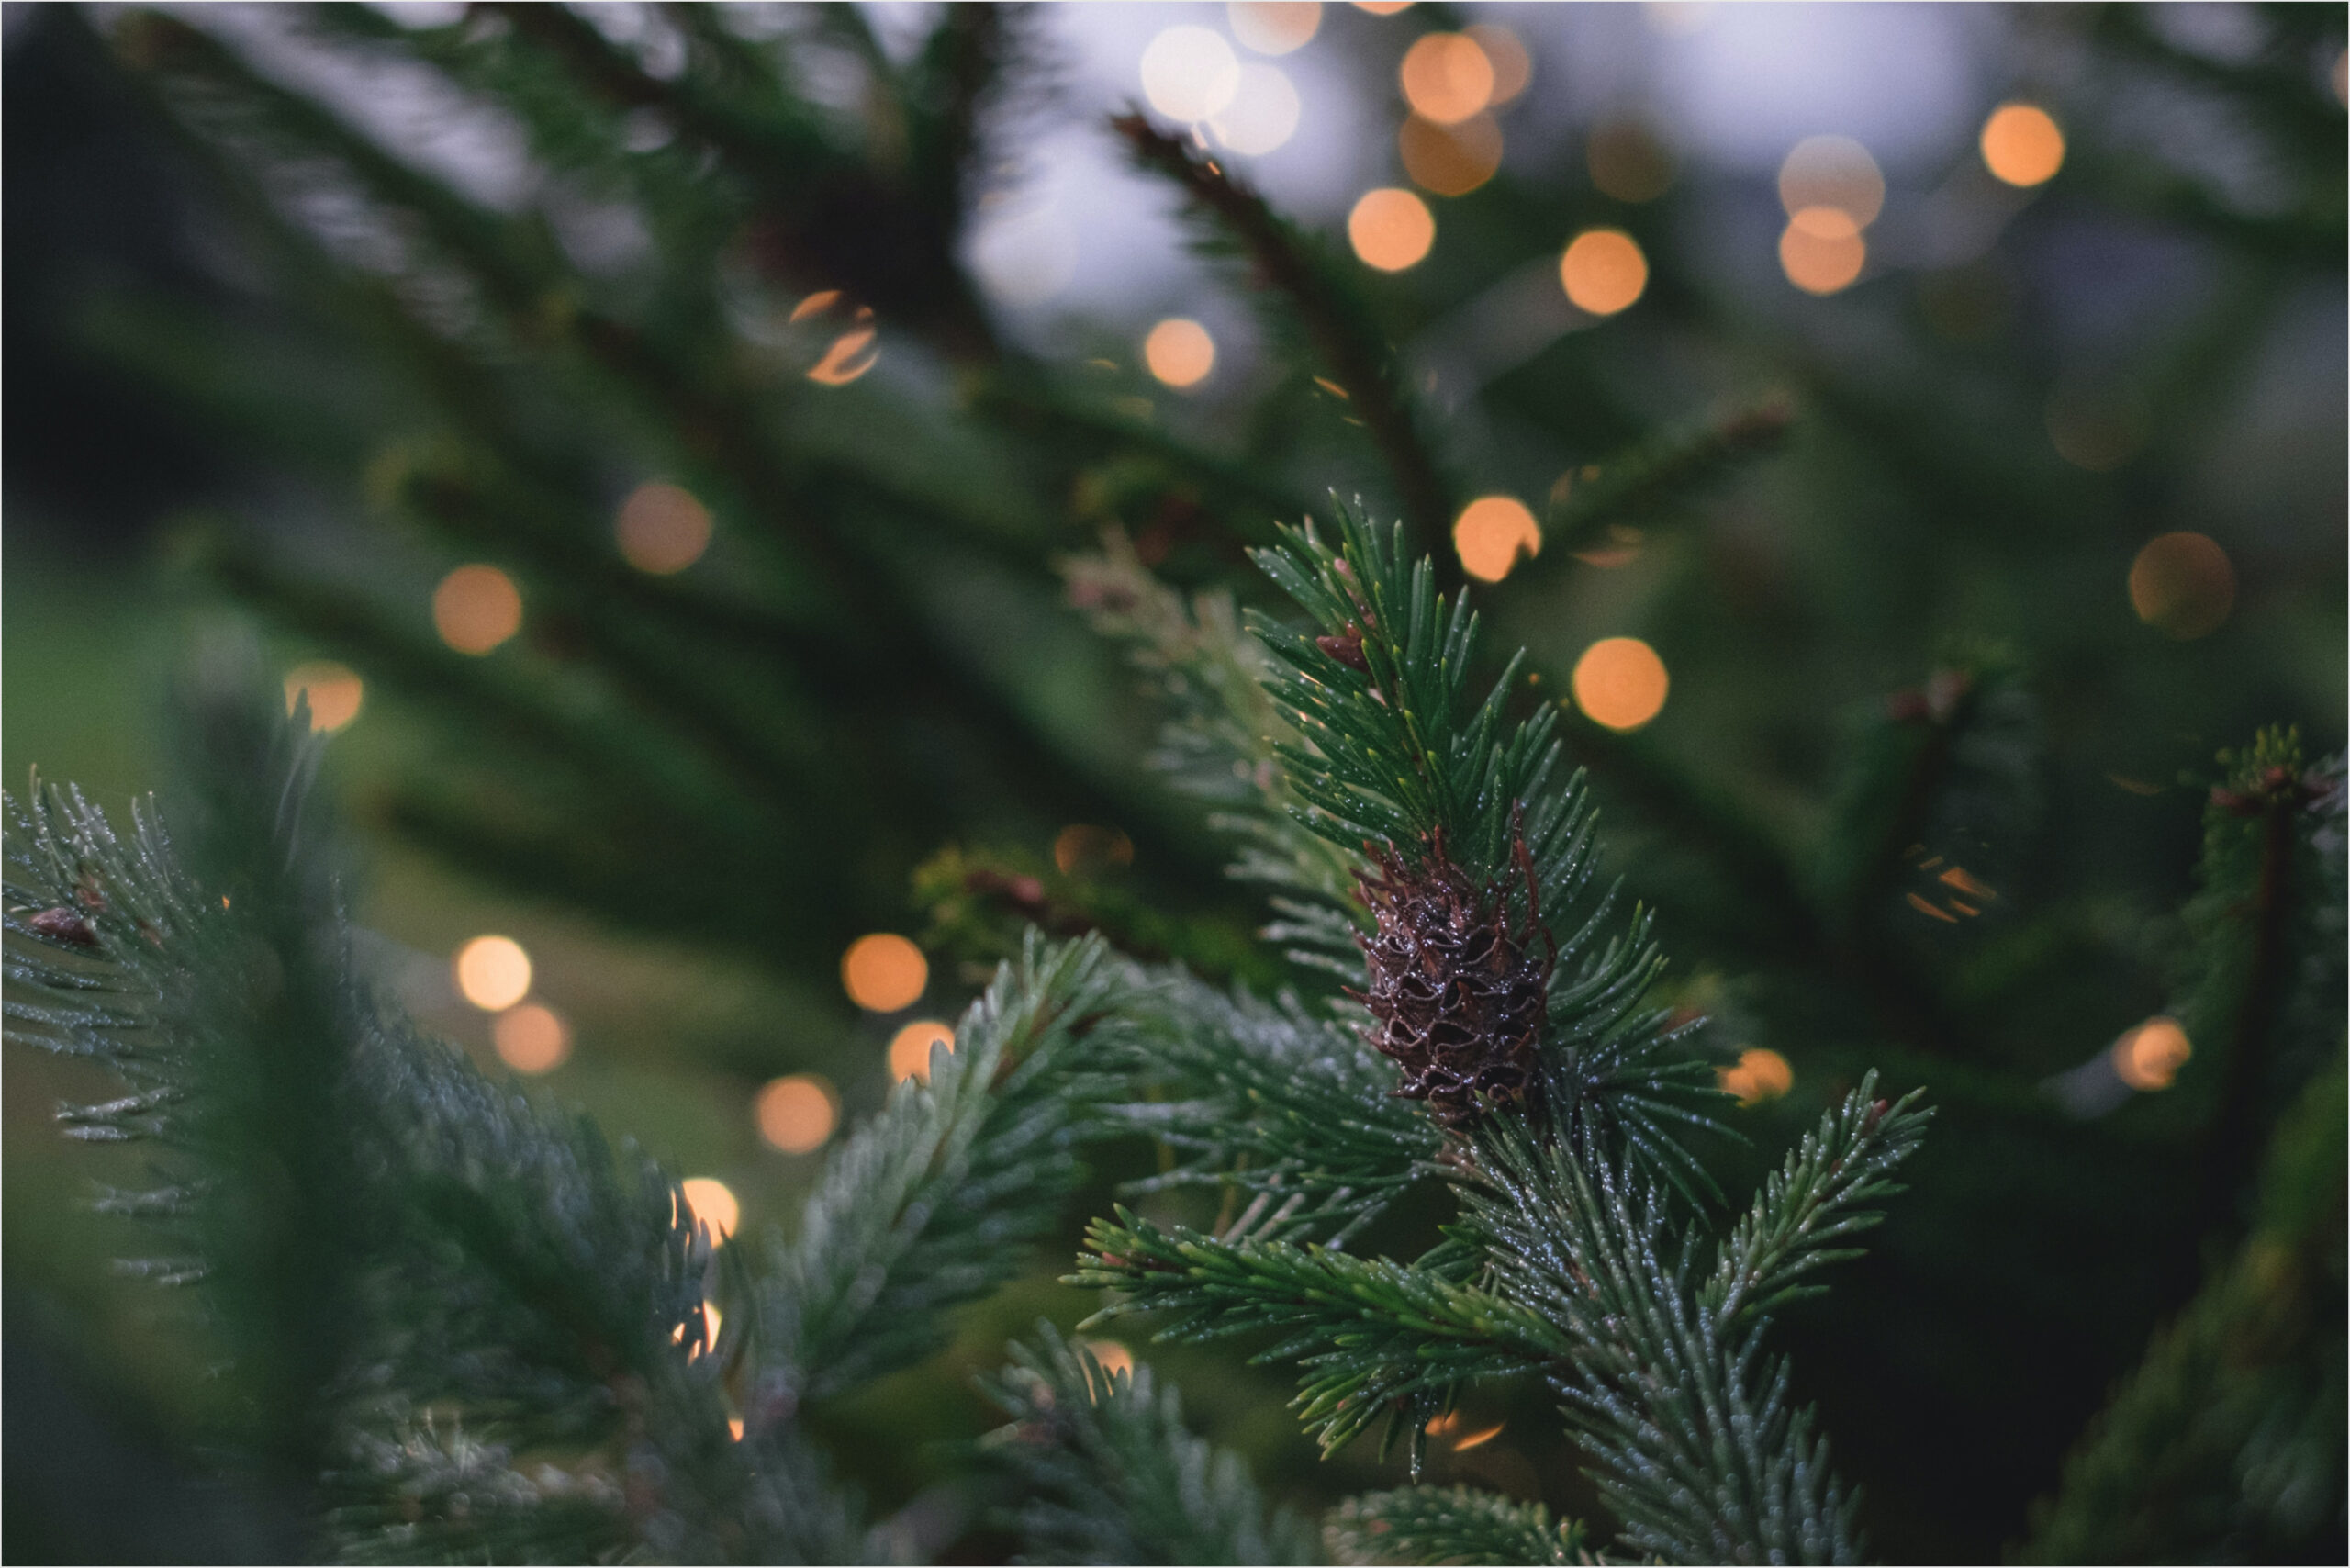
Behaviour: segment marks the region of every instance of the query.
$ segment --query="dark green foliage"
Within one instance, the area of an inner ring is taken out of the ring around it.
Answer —
[[[1014,1343],[1010,1365],[985,1383],[986,1392],[1012,1421],[986,1439],[990,1452],[1019,1479],[1027,1496],[1015,1514],[1023,1562],[1043,1563],[1299,1564],[1315,1562],[1311,1527],[1285,1509],[1268,1512],[1240,1460],[1186,1430],[1177,1392],[1158,1383],[1149,1366],[1105,1371],[1091,1350],[1040,1324],[1035,1346]]]
[[[2327,1561],[2342,1553],[2344,1503],[2345,1338],[2344,1251],[2344,1125],[2350,1114],[2340,1062],[2303,1094],[2278,1131],[2269,1154],[2258,1218],[2249,1238],[2155,1342],[2066,1463],[2062,1491],[2040,1508],[2025,1561],[2067,1562]]]
[[[1585,1546],[1583,1528],[1572,1520],[1553,1521],[1542,1504],[1521,1502],[1461,1486],[1449,1488],[1414,1487],[1367,1495],[1348,1500],[1330,1514],[1324,1531],[1337,1561],[1360,1564],[1414,1563],[1570,1568],[1596,1561]]]

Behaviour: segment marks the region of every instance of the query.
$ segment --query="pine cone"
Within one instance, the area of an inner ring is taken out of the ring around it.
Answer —
[[[1531,870],[1520,840],[1518,859],[1528,885],[1526,929],[1511,929],[1505,895],[1496,884],[1479,888],[1449,857],[1438,834],[1418,866],[1409,866],[1390,846],[1367,846],[1379,871],[1359,879],[1359,891],[1375,916],[1376,935],[1360,939],[1369,966],[1370,990],[1358,995],[1376,1021],[1367,1041],[1403,1068],[1399,1095],[1424,1101],[1447,1126],[1462,1126],[1481,1114],[1481,1101],[1517,1097],[1532,1085],[1538,1034],[1545,1015],[1555,948],[1541,925]],[[1544,944],[1543,955],[1531,950],[1536,936]]]

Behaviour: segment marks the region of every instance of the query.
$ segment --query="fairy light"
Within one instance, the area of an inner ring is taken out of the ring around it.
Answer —
[[[511,938],[498,935],[483,935],[465,943],[456,953],[452,966],[458,991],[469,1003],[487,1012],[499,1012],[520,1002],[529,991],[533,968],[525,949]]]
[[[1322,19],[1322,6],[1315,0],[1227,0],[1226,19],[1236,39],[1249,50],[1270,57],[1291,53],[1314,39]]]
[[[888,1053],[889,1072],[893,1082],[912,1078],[927,1083],[934,1046],[943,1045],[951,1052],[955,1047],[954,1030],[947,1024],[934,1020],[922,1020],[906,1025],[892,1037]]]
[[[838,1096],[828,1081],[814,1073],[802,1073],[776,1078],[762,1087],[754,1103],[755,1117],[761,1137],[774,1148],[788,1154],[804,1154],[822,1147],[832,1136],[839,1121]]]
[[[1138,71],[1145,95],[1157,111],[1173,119],[1189,123],[1209,120],[1230,104],[1240,87],[1239,63],[1229,44],[1217,32],[1203,27],[1182,25],[1166,28],[1155,36],[1142,55]]]
[[[2044,184],[2060,171],[2065,155],[2065,140],[2056,121],[2046,110],[2026,102],[2003,103],[1987,118],[1980,133],[1979,148],[1986,168],[1997,178],[2010,185],[2028,188]]]
[[[724,1182],[711,1177],[692,1177],[679,1183],[684,1200],[698,1219],[707,1224],[715,1238],[722,1241],[734,1231],[740,1216],[740,1205],[733,1193]]]
[[[2116,1075],[2129,1087],[2143,1093],[2169,1088],[2193,1054],[2190,1039],[2175,1018],[2156,1015],[2123,1034],[2111,1047],[2109,1058]]]
[[[927,982],[927,963],[919,948],[910,940],[895,934],[877,933],[860,937],[845,951],[841,968],[844,989],[859,1008],[880,1013],[897,1012],[919,999]]]
[[[475,655],[486,655],[518,633],[523,614],[520,592],[507,574],[491,565],[473,564],[457,567],[442,579],[432,594],[431,610],[436,631],[445,644],[455,651]]]
[[[1382,272],[1401,272],[1417,263],[1429,253],[1435,236],[1435,221],[1425,202],[1409,190],[1385,186],[1367,192],[1352,207],[1348,221],[1348,239],[1357,255],[1365,264]]]
[[[1594,315],[1607,316],[1621,312],[1638,300],[1645,289],[1649,270],[1642,249],[1631,236],[1616,229],[1594,229],[1579,234],[1567,247],[1561,260],[1561,280],[1566,295],[1575,306]]]
[[[676,485],[658,481],[638,486],[622,503],[615,520],[615,532],[619,549],[630,565],[651,575],[669,575],[684,570],[703,555],[712,535],[711,511],[693,494]]]
[[[1540,530],[1530,510],[1515,497],[1494,495],[1475,498],[1460,511],[1453,529],[1454,543],[1465,573],[1485,582],[1500,582],[1514,568],[1521,551],[1528,557],[1539,554],[1541,543]]]
[[[1415,114],[1407,118],[1398,131],[1398,154],[1412,183],[1436,196],[1462,196],[1484,185],[1499,171],[1505,147],[1500,127],[1490,114],[1481,113],[1454,125],[1441,125]]]
[[[568,1058],[571,1049],[570,1029],[561,1016],[549,1008],[536,1002],[522,1002],[499,1013],[493,1025],[493,1042],[498,1058],[512,1070],[530,1076],[553,1071]]]
[[[1240,64],[1238,87],[1231,103],[1206,123],[1221,147],[1250,157],[1268,153],[1286,144],[1293,136],[1302,119],[1303,105],[1295,87],[1284,72],[1270,63],[1251,61]]]
[[[332,661],[310,661],[296,666],[285,678],[284,689],[288,714],[292,713],[298,699],[308,698],[310,726],[317,731],[331,733],[348,725],[358,714],[364,703],[364,688],[362,679],[347,666]]]
[[[1158,321],[1149,331],[1143,345],[1145,362],[1151,375],[1167,386],[1181,390],[1196,386],[1212,373],[1217,352],[1212,336],[1198,321],[1180,317]]]
[[[1599,725],[1620,732],[1636,729],[1653,720],[1662,708],[1669,690],[1669,678],[1663,662],[1650,645],[1636,637],[1615,637],[1595,642],[1585,651],[1572,670],[1571,684],[1574,703]]]
[[[2143,546],[2133,560],[2127,580],[2131,605],[2142,622],[2179,641],[2194,640],[2216,631],[2231,614],[2236,593],[2235,573],[2225,551],[2210,537],[2198,532],[2178,532],[2161,534]]]
[[[1474,39],[1459,32],[1429,32],[1416,39],[1398,66],[1399,82],[1405,99],[1415,113],[1439,125],[1455,125],[1483,111],[1493,100],[1496,78],[1493,64]]]

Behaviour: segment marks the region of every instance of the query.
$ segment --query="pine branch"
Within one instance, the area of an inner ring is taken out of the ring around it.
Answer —
[[[1401,377],[1401,364],[1348,274],[1319,242],[1305,235],[1189,140],[1157,128],[1140,114],[1127,114],[1110,122],[1143,167],[1174,183],[1225,231],[1250,261],[1256,280],[1283,297],[1330,376],[1340,385],[1394,476],[1399,502],[1419,542],[1437,552],[1449,584],[1459,583],[1457,564],[1448,548],[1456,498]]]
[[[2151,1347],[2066,1460],[2060,1491],[2034,1509],[2032,1535],[2018,1560],[2051,1562],[2122,1562],[2165,1559],[2289,1561],[2327,1556],[2341,1538],[2344,1470],[2343,1270],[2345,1095],[2341,1058],[2309,1088],[2281,1124],[2267,1156],[2259,1215],[2252,1235]]]
[[[1520,1502],[1460,1485],[1449,1488],[1415,1487],[1369,1494],[1347,1500],[1330,1513],[1324,1526],[1325,1540],[1337,1562],[1361,1564],[1541,1565],[1545,1568],[1576,1568],[1597,1561],[1584,1543],[1584,1527],[1566,1518],[1554,1523],[1543,1504]]]
[[[787,1417],[801,1401],[824,1397],[917,1359],[944,1340],[943,1314],[995,1288],[1021,1268],[1027,1245],[1048,1230],[1077,1180],[1080,1105],[1102,1095],[1088,1056],[1113,1049],[1113,969],[1098,939],[1054,946],[1033,937],[1017,965],[1008,964],[957,1026],[955,1048],[934,1047],[928,1081],[901,1081],[883,1112],[836,1149],[805,1209],[800,1231],[755,1292],[765,1368],[759,1406],[745,1416],[754,1428]]]
[[[1154,1337],[1174,1342],[1201,1341],[1266,1329],[1282,1335],[1256,1361],[1296,1361],[1303,1369],[1294,1409],[1327,1455],[1385,1417],[1391,1417],[1387,1441],[1408,1436],[1416,1465],[1424,1423],[1446,1407],[1456,1386],[1468,1380],[1517,1378],[1565,1361],[1574,1346],[1550,1320],[1508,1298],[1449,1278],[1443,1271],[1272,1240],[1227,1243],[1179,1226],[1162,1228],[1121,1207],[1115,1220],[1095,1220],[1069,1284],[1126,1293],[1080,1327],[1089,1327],[1134,1313],[1165,1314]]]
[[[1669,506],[1720,479],[1729,471],[1778,449],[1796,416],[1792,399],[1782,392],[1744,402],[1695,424],[1657,435],[1600,465],[1597,475],[1572,486],[1550,504],[1543,521],[1542,543],[1549,550],[1547,565],[1528,565],[1527,576],[1556,574],[1574,551],[1585,548],[1609,525],[1626,522]]]
[[[716,1555],[730,1532],[774,1527],[757,1551],[834,1551],[844,1507],[816,1467],[778,1444],[736,1445],[728,1431],[721,1374],[734,1340],[710,1347],[702,1302],[711,1243],[670,1180],[633,1153],[613,1154],[588,1123],[536,1108],[380,1005],[353,972],[320,809],[308,792],[319,749],[303,708],[288,722],[241,702],[201,697],[188,725],[195,789],[174,836],[142,805],[127,842],[75,794],[50,790],[8,804],[8,1015],[12,1040],[96,1059],[131,1092],[117,1102],[66,1111],[71,1137],[156,1144],[167,1184],[108,1204],[153,1224],[175,1251],[144,1273],[200,1283],[207,1318],[259,1400],[259,1428],[243,1439],[289,1493],[312,1499],[326,1539],[359,1555],[429,1550],[464,1556]],[[575,1457],[522,1473],[511,1455],[551,1445]],[[625,1462],[626,1485],[599,1479]]]
[[[1884,1174],[1918,1143],[1926,1112],[1873,1102],[1873,1075],[1815,1133],[1759,1194],[1748,1217],[1719,1244],[1710,1282],[1693,1293],[1694,1240],[1677,1253],[1669,1239],[1675,1216],[1656,1188],[1632,1181],[1603,1152],[1538,1146],[1517,1128],[1494,1126],[1479,1138],[1480,1170],[1489,1183],[1462,1186],[1463,1215],[1479,1236],[1499,1294],[1531,1306],[1572,1341],[1567,1369],[1552,1375],[1571,1427],[1583,1439],[1603,1495],[1625,1524],[1625,1540],[1637,1550],[1683,1562],[1855,1560],[1854,1503],[1830,1471],[1825,1440],[1813,1436],[1813,1413],[1788,1408],[1786,1367],[1760,1349],[1766,1314],[1808,1271],[1848,1252],[1826,1245],[1874,1223],[1857,1204],[1891,1190]]]
[[[1284,1509],[1269,1512],[1237,1456],[1216,1449],[1185,1428],[1176,1391],[1158,1384],[1148,1366],[1105,1372],[1090,1350],[1039,1324],[1036,1346],[1012,1345],[1012,1364],[981,1385],[1012,1421],[985,1439],[988,1449],[1018,1477],[1027,1496],[1015,1514],[1024,1562],[1047,1563],[1302,1563],[1314,1562],[1311,1527]]]

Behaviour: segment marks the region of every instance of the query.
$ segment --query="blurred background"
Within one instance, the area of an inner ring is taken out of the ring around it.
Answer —
[[[2311,758],[2343,747],[2344,713],[2344,12],[2342,6],[1675,5],[6,6],[5,765],[80,783],[111,810],[167,781],[166,693],[212,650],[254,648],[331,730],[330,786],[364,852],[356,889],[370,964],[420,1017],[690,1175],[749,1234],[789,1221],[829,1143],[949,1025],[1019,924],[1087,929],[1262,987],[1291,982],[1205,814],[1147,765],[1160,715],[1102,622],[1133,609],[1134,572],[1263,602],[1243,552],[1343,492],[1405,526],[1538,671],[1601,799],[1610,869],[1660,913],[1672,1004],[1706,1014],[1752,1146],[1719,1157],[1744,1182],[1867,1068],[1930,1090],[1942,1115],[1871,1257],[1788,1318],[1785,1338],[1888,1558],[1980,1562],[2021,1543],[2084,1426],[2246,1226],[2258,1159],[2206,1136],[2231,1092],[2273,1115],[2340,1040],[2341,1012],[2239,1090],[2170,1017],[2215,753],[2295,723]],[[7,1556],[28,1561],[248,1555],[237,1501],[197,1482],[221,1395],[87,1204],[105,1162],[54,1137],[51,1107],[90,1089],[71,1063],[6,1057]],[[845,1465],[886,1505],[926,1495],[990,1418],[968,1382],[1027,1322],[1089,1311],[1049,1257],[934,1361],[826,1420]],[[1202,1424],[1306,1506],[1393,1473],[1366,1451],[1317,1462],[1274,1375],[1155,1350]],[[1434,1475],[1591,1506],[1538,1399],[1465,1421]],[[2213,1551],[2288,1561],[2341,1547],[2338,1411],[2332,1491]],[[2340,1227],[2306,1334],[2341,1359]],[[967,1500],[946,1551],[985,1557],[983,1510]]]

